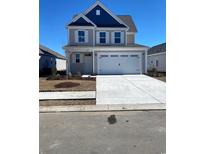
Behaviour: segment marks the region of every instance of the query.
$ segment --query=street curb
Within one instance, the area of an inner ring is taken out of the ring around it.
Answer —
[[[120,105],[83,105],[65,106],[40,106],[39,108],[39,112],[42,113],[62,112],[97,112],[116,111],[141,111],[158,110],[166,110],[166,104],[158,103],[156,104],[138,104],[132,105],[134,104],[127,105],[129,104],[124,105],[118,104]]]

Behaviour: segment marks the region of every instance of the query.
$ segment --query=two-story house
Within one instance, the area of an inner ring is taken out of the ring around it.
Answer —
[[[67,72],[74,74],[78,73],[85,74],[139,74],[146,73],[147,69],[147,53],[148,47],[143,45],[135,44],[135,36],[137,32],[137,29],[131,16],[127,15],[116,15],[106,8],[101,2],[97,1],[89,8],[84,12],[80,14],[74,16],[71,22],[66,25],[68,32],[68,44],[62,48],[64,48],[66,55],[68,59],[67,68]]]

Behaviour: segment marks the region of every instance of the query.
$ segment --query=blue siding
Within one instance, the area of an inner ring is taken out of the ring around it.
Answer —
[[[83,18],[82,17],[80,18],[76,21],[69,24],[69,26],[94,26],[92,24],[88,22]]]
[[[108,13],[101,7],[98,4],[96,7],[91,10],[91,11],[86,14],[86,18],[87,17],[94,23],[99,27],[126,27],[125,25],[121,24],[116,20]],[[100,10],[100,15],[96,15],[96,10]]]

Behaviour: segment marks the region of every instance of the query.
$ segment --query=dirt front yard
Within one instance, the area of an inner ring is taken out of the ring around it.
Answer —
[[[153,78],[166,82],[166,76],[162,76],[164,77],[153,77]]]
[[[44,78],[39,78],[39,91],[95,91],[96,89],[96,81],[94,80],[88,80],[76,79],[60,80],[47,80]]]
[[[96,100],[47,100],[43,101],[39,101],[39,105],[42,106],[63,106],[78,105],[96,105]]]

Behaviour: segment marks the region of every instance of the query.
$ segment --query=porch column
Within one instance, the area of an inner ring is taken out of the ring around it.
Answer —
[[[70,59],[71,52],[70,51],[66,51],[66,74],[67,76],[71,76],[72,74],[71,75],[70,63],[71,57]]]
[[[95,53],[93,49],[92,53],[93,55],[93,75],[95,74],[95,70],[94,72],[95,68]]]

